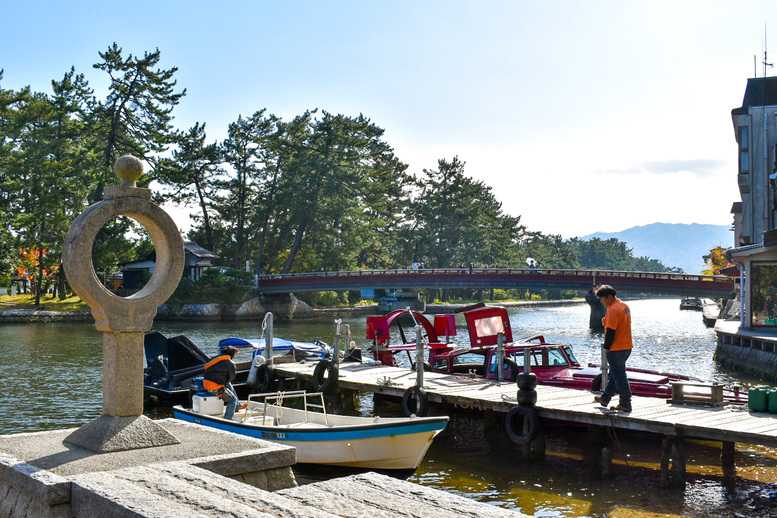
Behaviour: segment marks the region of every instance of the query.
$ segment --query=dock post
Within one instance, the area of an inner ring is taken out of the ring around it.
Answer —
[[[337,318],[334,323],[335,328],[334,328],[333,351],[333,365],[339,369],[339,363],[340,341],[340,337],[341,329],[340,328],[342,320]]]
[[[606,433],[602,435],[601,449],[602,463],[602,469],[601,474],[606,477],[613,475],[613,468],[612,461],[613,457],[612,444],[612,437],[610,433]]]
[[[408,416],[413,415],[423,416],[427,415],[429,400],[423,388],[424,364],[424,350],[422,336],[422,326],[416,324],[416,351],[415,360],[416,380],[415,384],[407,388],[403,394],[402,401],[403,412]]]
[[[721,462],[723,474],[724,477],[735,477],[736,473],[735,460],[735,452],[736,454],[735,442],[727,441],[723,441],[721,449]]]
[[[684,441],[682,437],[672,436],[667,436],[663,439],[662,448],[661,473],[661,479],[660,486],[664,488],[683,488],[685,484],[686,464]]]
[[[588,440],[589,468],[596,473],[601,474],[602,472],[602,444],[603,430],[601,426],[591,424],[588,428]]]
[[[421,325],[415,325],[416,335],[416,385],[419,389],[423,388],[424,362],[424,351],[422,337],[422,333],[423,329]]]
[[[268,312],[265,316],[266,323],[267,327],[266,341],[265,348],[265,352],[271,368],[274,364],[273,353],[273,337],[274,333],[273,318],[274,318],[272,313]]]
[[[502,331],[497,334],[497,375],[498,373],[497,381],[501,384],[504,380],[504,362],[505,358],[504,347],[504,336]]]

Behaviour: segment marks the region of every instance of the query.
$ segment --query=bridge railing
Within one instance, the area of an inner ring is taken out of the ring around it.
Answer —
[[[541,275],[564,276],[578,276],[610,278],[614,277],[636,279],[668,279],[682,281],[726,281],[732,279],[724,275],[706,275],[659,272],[645,272],[593,270],[511,268],[428,268],[426,269],[396,269],[312,272],[262,275],[258,277],[260,285],[263,280],[281,280],[300,279],[320,277],[356,277],[380,275],[407,275],[438,274],[451,275],[478,274]]]

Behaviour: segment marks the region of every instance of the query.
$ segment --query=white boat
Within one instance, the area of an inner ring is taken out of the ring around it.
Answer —
[[[293,446],[297,449],[297,462],[359,468],[413,470],[419,465],[435,436],[447,426],[448,416],[428,417],[363,417],[326,413],[322,392],[289,391],[249,395],[244,408],[236,412],[231,421],[223,418],[223,403],[217,397],[197,394],[193,398],[193,409],[186,409],[179,405],[172,407],[175,418],[217,429]],[[296,400],[301,408],[292,408],[283,404],[290,400]]]

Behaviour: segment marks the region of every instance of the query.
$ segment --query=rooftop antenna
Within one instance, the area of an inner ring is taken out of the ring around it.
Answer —
[[[764,40],[764,57],[763,64],[764,68],[763,77],[767,77],[766,76],[767,67],[771,68],[774,64],[769,63],[767,59],[767,40],[766,25],[765,23]]]

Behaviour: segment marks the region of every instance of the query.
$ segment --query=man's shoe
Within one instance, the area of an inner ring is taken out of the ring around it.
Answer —
[[[608,402],[605,402],[602,397],[597,395],[598,396],[595,396],[594,400],[602,406],[606,407],[608,404]]]
[[[243,404],[237,409],[238,411],[243,410],[249,405],[246,403]]]
[[[615,410],[623,412],[631,412],[632,410],[631,408],[622,406],[619,404],[620,405],[613,406],[612,405],[611,410]]]

